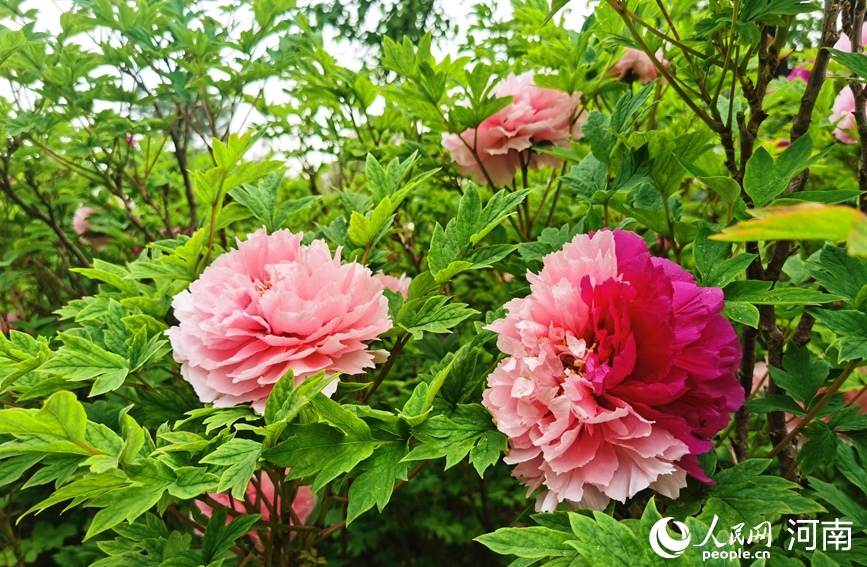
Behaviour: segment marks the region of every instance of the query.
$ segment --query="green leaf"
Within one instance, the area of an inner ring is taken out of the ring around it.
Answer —
[[[730,177],[710,175],[697,166],[675,155],[678,162],[686,171],[719,195],[725,203],[734,204],[740,196],[740,187],[736,181]]]
[[[837,468],[845,477],[862,491],[867,496],[867,472],[856,455],[854,450],[847,443],[839,443],[836,445],[837,453],[836,458]]]
[[[403,460],[414,461],[446,457],[446,469],[458,464],[482,439],[485,433],[496,429],[488,412],[480,404],[458,404],[453,415],[449,418],[444,415],[435,415],[424,422],[414,430],[414,435],[423,442],[415,446]],[[477,454],[477,458],[485,459],[485,451],[489,448],[483,447],[481,455]],[[486,439],[485,444],[491,440]]]
[[[467,304],[461,303],[447,303],[449,298],[445,296],[435,296],[425,299],[414,299],[406,302],[399,312],[397,323],[417,340],[422,338],[424,331],[435,333],[447,333],[452,328],[478,311],[467,308]]]
[[[523,558],[537,558],[565,556],[573,550],[566,542],[573,538],[572,534],[543,527],[534,526],[522,528],[501,528],[492,533],[482,535],[475,538],[476,541],[484,545],[496,553],[504,555],[513,555]]]
[[[349,437],[355,439],[363,441],[372,441],[373,439],[368,425],[357,416],[323,394],[319,393],[311,399],[311,405],[319,417],[328,424],[339,429]]]
[[[94,498],[91,504],[102,508],[94,517],[85,536],[85,541],[96,535],[105,531],[125,520],[131,523],[137,518],[148,510],[158,502],[166,488],[164,484],[133,486],[123,487],[101,495]]]
[[[818,254],[813,256],[805,263],[804,267],[808,274],[815,279],[817,283],[826,289],[831,293],[847,297],[851,303],[854,303],[861,290],[867,283],[867,268],[862,260],[849,256],[844,249],[830,245],[825,245]]]
[[[278,466],[291,468],[288,478],[300,478],[317,475],[312,489],[315,493],[326,484],[338,476],[353,469],[356,465],[371,456],[379,441],[369,441],[351,437],[325,423],[315,423],[302,425],[290,424],[287,428],[287,440],[264,452],[264,458]]]
[[[473,465],[480,477],[484,477],[484,471],[489,467],[494,465],[499,461],[501,454],[508,449],[508,440],[506,436],[498,431],[485,431],[479,439],[477,444],[470,450],[469,457],[469,462]]]
[[[334,380],[338,379],[338,374],[326,376],[324,371],[308,377],[296,388],[294,374],[291,368],[275,385],[266,401],[264,416],[266,424],[282,421],[291,421],[311,399],[320,392]]]
[[[839,362],[867,357],[867,315],[860,311],[851,310],[833,311],[822,309],[810,310],[810,314],[834,332],[838,336],[832,345],[839,347]]]
[[[804,473],[809,474],[818,466],[823,464],[832,465],[836,459],[837,453],[837,446],[841,444],[835,432],[823,421],[817,420],[810,423],[802,432],[808,440],[799,450],[797,456],[797,461]]]
[[[518,206],[530,193],[531,189],[524,189],[509,193],[505,190],[500,191],[491,197],[482,212],[478,225],[479,229],[470,237],[471,244],[475,245],[504,220],[512,214],[512,210]]]
[[[775,384],[783,388],[795,400],[808,404],[814,397],[829,375],[831,365],[826,361],[814,358],[806,347],[799,347],[793,343],[789,343],[782,362],[783,370],[769,365],[768,369]]]
[[[809,477],[809,485],[814,490],[820,498],[833,506],[842,513],[845,517],[854,522],[853,531],[862,529],[867,526],[867,511],[862,504],[854,499],[834,485],[820,480],[814,477]]]
[[[752,280],[731,282],[724,289],[726,301],[743,302],[759,305],[815,305],[840,301],[846,298],[840,296],[827,294],[814,290],[790,287],[786,288],[768,289],[772,283]]]
[[[569,517],[576,539],[568,542],[581,554],[591,567],[602,566],[610,567],[617,566],[642,566],[646,565],[644,549],[633,532],[625,525],[605,514],[597,511],[593,511],[593,519],[570,511]]]
[[[252,477],[259,457],[262,452],[262,444],[254,441],[238,438],[234,438],[219,447],[216,451],[199,460],[204,464],[211,464],[228,467],[222,472],[217,492],[223,492],[232,487],[232,495],[235,499],[243,501],[245,496],[246,488]]]
[[[834,242],[847,240],[860,214],[856,209],[842,206],[827,206],[815,204],[805,204],[792,207],[775,207],[760,211],[750,210],[750,214],[761,214],[760,218],[742,222],[723,230],[723,234],[712,237],[717,240],[736,242],[787,240],[828,240]]]
[[[354,480],[348,492],[349,501],[347,509],[347,526],[360,515],[374,506],[381,512],[390,500],[395,482],[399,480],[406,480],[407,465],[400,460],[408,453],[405,444],[390,443],[377,448],[373,455],[363,463],[364,473]]]
[[[206,469],[197,467],[180,467],[174,471],[177,477],[173,484],[168,487],[168,490],[171,495],[182,500],[189,500],[201,494],[217,491],[218,489],[220,478],[214,474],[208,473]]]
[[[810,158],[813,148],[812,138],[807,134],[799,138],[793,143],[777,158],[776,163],[771,155],[762,147],[757,148],[747,163],[744,179],[744,190],[752,198],[754,205],[758,208],[763,207],[787,189],[789,182],[795,175],[810,167],[827,154],[830,148]]]
[[[862,79],[867,79],[867,54],[847,52],[832,48],[825,48],[830,52],[835,60],[843,65],[853,73]]]
[[[91,391],[91,397],[121,387],[129,371],[128,361],[123,357],[105,350],[94,343],[78,336],[61,332],[57,335],[64,342],[64,347],[58,351],[57,355],[49,360],[42,366],[41,370],[63,375],[67,380],[80,381],[97,378]]]
[[[602,113],[596,110],[591,110],[588,115],[586,123],[581,126],[581,131],[585,140],[589,143],[593,155],[599,162],[608,164],[610,160],[610,153],[613,148],[615,138],[608,130],[610,123],[609,117]]]
[[[221,556],[230,549],[236,540],[249,532],[262,515],[260,514],[244,514],[236,516],[227,526],[227,508],[221,508],[213,513],[206,528],[202,541],[202,558],[205,565]]]
[[[482,206],[477,187],[471,182],[467,187],[461,200],[459,206],[456,226],[457,246],[462,247],[470,243],[472,237],[478,230],[482,212]]]

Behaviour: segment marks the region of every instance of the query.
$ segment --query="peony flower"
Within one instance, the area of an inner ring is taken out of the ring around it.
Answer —
[[[268,474],[264,474],[260,471],[248,485],[245,493],[246,503],[253,506],[262,516],[263,521],[271,521],[271,507],[274,502],[275,494],[275,487]],[[299,486],[292,504],[292,509],[303,526],[317,505],[317,497],[312,492],[310,486]],[[227,494],[209,493],[210,497],[220,504],[240,513],[249,513],[244,502],[232,499]],[[195,503],[198,509],[208,518],[212,516],[213,508],[197,499]],[[259,548],[259,538],[254,530],[247,534]],[[277,498],[278,510],[282,502],[279,494]],[[261,488],[261,492],[257,490],[256,483]]]
[[[92,225],[88,218],[92,215],[98,212],[94,209],[80,205],[74,213],[72,223],[74,232],[78,235],[81,241],[92,246],[97,251],[109,246],[109,238],[105,235],[87,235],[91,232]]]
[[[788,81],[791,82],[795,80],[800,79],[806,83],[809,79],[811,71],[812,70],[803,65],[799,65],[793,69],[790,73],[787,78]]]
[[[837,124],[834,132],[834,136],[843,143],[852,144],[858,143],[858,139],[853,135],[856,131],[857,127],[855,121],[854,113],[856,109],[856,103],[854,94],[850,88],[846,85],[838,95],[832,108],[831,121]]]
[[[373,275],[373,277],[381,282],[384,287],[395,293],[399,293],[403,296],[404,300],[408,299],[409,286],[412,280],[404,273],[399,278],[379,272]]]
[[[619,79],[623,79],[631,75],[641,83],[644,84],[650,83],[658,77],[658,72],[651,59],[644,51],[631,48],[626,48],[625,53],[607,73],[617,75]],[[655,53],[656,59],[661,61],[664,66],[668,66],[668,61],[663,59],[662,51],[660,50]]]
[[[82,236],[89,232],[91,227],[91,224],[88,219],[89,216],[97,213],[97,211],[91,208],[79,205],[74,214],[72,222],[73,226],[73,229],[77,235]]]
[[[602,510],[612,499],[622,502],[649,487],[673,499],[686,484],[686,474],[709,483],[695,456],[713,448],[709,439],[726,426],[731,416],[744,402],[744,391],[734,375],[740,360],[740,342],[730,323],[720,313],[724,304],[721,289],[697,287],[692,276],[669,260],[651,257],[644,239],[632,233],[606,230],[590,235],[578,235],[560,251],[547,256],[540,274],[527,273],[531,295],[507,302],[508,315],[486,327],[499,334],[498,348],[508,355],[489,376],[482,403],[493,413],[499,430],[508,436],[510,447],[504,462],[517,465],[512,473],[533,491],[543,485],[546,490],[537,498],[537,510],[553,511],[560,502]]]
[[[181,292],[173,300],[174,315],[180,323],[167,331],[183,376],[193,386],[202,402],[212,402],[217,406],[230,406],[253,401],[253,407],[261,411],[275,383],[291,368],[299,385],[304,378],[319,372],[357,374],[384,359],[384,351],[370,351],[367,344],[392,327],[382,282],[373,277],[369,269],[356,262],[340,264],[340,248],[333,257],[325,241],[317,240],[308,245],[301,245],[302,236],[283,229],[268,235],[264,228],[252,234],[234,250],[217,258],[186,291]],[[338,387],[335,380],[322,392],[330,396]]]
[[[492,90],[496,97],[514,96],[512,103],[482,122],[478,129],[469,128],[460,134],[443,134],[443,145],[450,153],[462,174],[472,175],[479,184],[487,181],[470,148],[475,148],[481,162],[494,185],[501,186],[509,184],[521,167],[521,159],[529,160],[528,167],[535,170],[544,167],[557,167],[563,162],[552,156],[529,151],[535,145],[546,143],[569,148],[569,138],[581,138],[580,122],[569,127],[580,101],[580,93],[571,95],[557,90],[535,86],[532,73],[526,73],[519,76],[511,75]]]
[[[842,32],[837,42],[835,43],[834,48],[835,49],[846,52],[851,52],[852,50],[851,40],[847,34],[843,33]],[[862,28],[862,46],[867,48],[867,22],[864,22]]]

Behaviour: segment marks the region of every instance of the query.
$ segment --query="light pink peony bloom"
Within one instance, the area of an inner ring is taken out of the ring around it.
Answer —
[[[836,127],[834,131],[834,136],[843,143],[852,144],[858,143],[858,139],[855,136],[857,126],[855,120],[854,113],[856,109],[856,103],[854,95],[848,85],[841,90],[836,99],[832,108],[831,121],[836,123]]]
[[[837,42],[835,43],[834,48],[835,49],[846,52],[851,52],[852,50],[851,40],[847,34],[841,33],[839,38]],[[864,22],[862,29],[862,46],[867,48],[867,22]]]
[[[651,59],[644,51],[631,48],[626,48],[625,53],[607,73],[617,75],[620,80],[631,74],[642,84],[649,83],[658,78],[658,72]],[[662,51],[660,50],[655,55],[657,59],[661,61],[663,65],[667,67],[668,61],[662,59]]]
[[[98,212],[94,209],[80,205],[74,213],[72,223],[73,229],[81,241],[92,246],[97,251],[102,249],[108,246],[110,242],[108,236],[104,235],[87,234],[91,232],[92,225],[88,218],[92,215]]]
[[[481,162],[494,184],[498,186],[508,185],[521,167],[521,159],[529,160],[529,168],[558,167],[563,163],[552,156],[529,151],[533,146],[546,142],[563,147],[569,147],[569,138],[581,138],[580,124],[584,122],[584,113],[571,129],[570,122],[580,103],[580,92],[572,95],[553,89],[536,87],[532,73],[526,73],[519,76],[511,75],[493,89],[493,94],[499,98],[513,96],[514,100],[510,105],[483,121],[478,129],[468,129],[461,134],[443,134],[443,145],[451,154],[461,173],[473,176],[478,183],[486,183],[486,179],[470,148],[475,147]]]
[[[547,256],[540,274],[527,273],[531,295],[507,302],[508,315],[487,327],[499,334],[498,348],[508,355],[489,377],[483,403],[493,414],[499,430],[509,437],[510,449],[504,462],[517,465],[512,473],[533,491],[543,485],[546,489],[537,499],[537,510],[553,511],[560,502],[603,510],[612,498],[622,502],[649,487],[673,499],[686,484],[687,474],[709,483],[695,456],[713,448],[709,439],[729,423],[730,414],[742,405],[745,393],[734,376],[740,360],[740,342],[730,323],[719,314],[724,304],[721,289],[697,287],[691,275],[669,260],[651,257],[644,240],[631,232],[607,231],[577,236],[560,251]]]
[[[262,521],[271,521],[271,506],[274,502],[275,494],[274,485],[269,475],[259,471],[248,485],[245,494],[246,503],[254,507],[257,513],[262,514]],[[317,496],[312,493],[310,486],[299,486],[295,498],[292,503],[292,509],[302,525],[306,523],[317,504]],[[232,499],[226,494],[212,493],[208,495],[220,504],[240,513],[249,513],[244,502]],[[210,518],[214,512],[212,507],[196,499],[195,503],[198,508],[206,517]],[[259,548],[259,538],[255,531],[251,531],[247,535]],[[281,497],[277,494],[277,508],[281,506]],[[227,524],[231,519],[231,513],[227,518]],[[260,486],[261,492],[257,490],[256,483]]]
[[[281,230],[269,235],[264,228],[252,234],[234,250],[217,258],[188,289],[173,299],[174,314],[180,323],[167,331],[184,378],[192,384],[201,400],[223,407],[250,401],[260,412],[275,383],[291,368],[299,385],[307,377],[324,369],[327,373],[359,374],[384,358],[384,351],[370,351],[367,344],[392,327],[382,284],[368,269],[357,262],[340,264],[340,248],[333,257],[325,241],[317,240],[308,245],[301,245],[302,234]],[[338,388],[336,379],[322,392],[329,396]]]
[[[80,205],[76,210],[73,216],[72,225],[73,223],[73,231],[80,236],[84,235],[90,230],[91,224],[88,219],[89,216],[98,212],[91,208]]]
[[[377,272],[373,277],[381,282],[383,286],[393,292],[401,294],[405,300],[408,299],[409,286],[410,286],[412,279],[403,274],[399,278],[395,276],[387,275],[381,272]]]

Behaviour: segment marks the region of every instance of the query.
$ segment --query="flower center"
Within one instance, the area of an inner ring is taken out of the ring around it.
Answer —
[[[588,349],[586,342],[582,339],[575,340],[574,338],[568,337],[562,341],[564,349],[560,356],[561,361],[565,368],[565,374],[567,377],[572,376],[578,376],[583,377],[586,372],[586,365],[588,357],[594,352],[594,349],[598,347],[598,343],[594,342]]]

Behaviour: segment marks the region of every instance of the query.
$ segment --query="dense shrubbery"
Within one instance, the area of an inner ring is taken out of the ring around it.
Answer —
[[[583,23],[562,9],[567,1],[513,0],[511,18],[498,22],[490,5],[476,5],[463,41],[433,1],[335,3],[298,9],[292,0],[75,0],[56,36],[37,31],[38,13],[16,0],[1,5],[0,57],[7,95],[2,101],[0,149],[0,565],[119,566],[507,565],[592,566],[733,563],[701,555],[725,545],[770,553],[747,566],[867,565],[867,417],[863,361],[867,355],[867,224],[860,210],[867,201],[865,2],[783,0],[601,2]],[[850,521],[851,546],[810,546],[787,528]],[[371,59],[359,70],[341,67],[322,38],[336,33]],[[679,558],[663,559],[650,541],[676,546],[688,527],[693,542]],[[676,519],[680,534],[658,532],[662,517]],[[374,27],[362,23],[378,9],[384,16]]]

